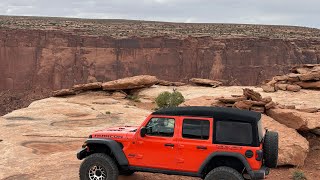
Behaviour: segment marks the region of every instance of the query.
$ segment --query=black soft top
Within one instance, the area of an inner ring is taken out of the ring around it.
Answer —
[[[254,123],[260,120],[261,118],[261,113],[253,112],[254,111],[243,110],[232,108],[213,107],[197,106],[191,106],[187,107],[179,107],[167,108],[161,109],[152,113],[154,115],[159,115],[180,116],[187,116],[208,117],[212,117],[217,120],[227,120],[238,121]]]

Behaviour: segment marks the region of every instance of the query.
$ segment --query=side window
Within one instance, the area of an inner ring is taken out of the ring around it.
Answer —
[[[147,135],[154,136],[160,136],[169,137],[173,137],[174,133],[175,121],[173,118],[152,118],[148,123],[146,126],[147,131]]]
[[[186,119],[185,119],[183,121],[182,133],[182,137],[185,138],[194,139],[207,140],[209,139],[210,127],[210,122],[207,120]]]
[[[226,121],[216,121],[215,141],[218,143],[225,143],[239,145],[248,145],[252,144],[253,139],[252,130],[252,125],[249,123],[240,122]]]

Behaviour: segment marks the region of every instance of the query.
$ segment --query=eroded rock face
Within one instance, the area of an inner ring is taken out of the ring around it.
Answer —
[[[303,137],[295,130],[284,125],[279,123],[270,117],[266,116],[267,115],[262,115],[262,123],[264,127],[272,131],[275,131],[279,133],[279,147],[278,166],[285,165],[303,166],[306,158],[309,151],[309,142]]]
[[[137,89],[146,87],[150,87],[158,82],[158,80],[155,76],[143,75],[139,75],[141,76],[136,76],[120,79],[103,83],[102,86],[103,90],[126,90]]]
[[[320,123],[319,119],[320,115],[320,112],[314,113],[303,112],[293,109],[286,109],[274,108],[276,109],[271,109],[267,111],[267,115],[271,117],[282,124],[283,124],[291,128],[299,130],[310,130],[320,128]]]

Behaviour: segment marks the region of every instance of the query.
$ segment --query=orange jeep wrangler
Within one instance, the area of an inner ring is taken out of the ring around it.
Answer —
[[[80,167],[79,175],[81,180],[116,180],[120,174],[129,176],[135,172],[147,172],[198,177],[208,180],[215,179],[231,180],[254,179],[264,179],[269,173],[269,168],[273,168],[277,166],[278,152],[278,135],[276,132],[264,131],[261,124],[261,114],[254,112],[229,108],[199,107],[179,107],[159,110],[150,114],[140,127],[135,127],[129,126],[109,128],[92,133],[84,144],[82,149],[77,153],[77,157],[80,161],[85,158]]]

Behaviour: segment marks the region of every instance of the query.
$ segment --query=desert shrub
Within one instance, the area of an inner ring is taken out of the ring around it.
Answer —
[[[307,179],[304,173],[305,172],[303,172],[300,170],[295,170],[293,173],[293,180],[306,180]]]
[[[111,114],[111,112],[110,111],[106,111],[105,114]]]
[[[174,107],[175,107],[184,102],[184,98],[182,94],[180,92],[176,91],[175,91],[171,93],[167,91],[160,93],[156,99],[155,100],[156,103],[159,108]]]
[[[138,99],[140,98],[136,95],[127,95],[126,98],[135,102],[142,102]]]

